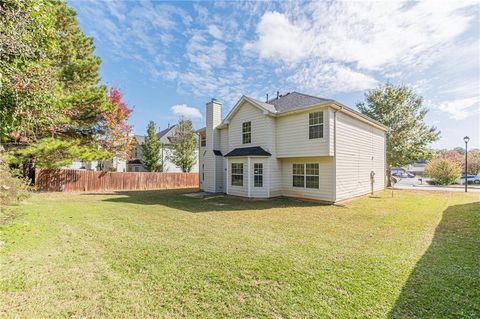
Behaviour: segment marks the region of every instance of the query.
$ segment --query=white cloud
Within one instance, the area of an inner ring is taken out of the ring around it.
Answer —
[[[179,116],[191,118],[197,119],[195,118],[201,119],[202,115],[198,109],[194,107],[190,107],[185,104],[178,104],[180,105],[175,105],[171,107],[171,110],[174,115]]]
[[[377,82],[371,74],[379,72],[389,78],[395,78],[405,72],[418,72],[431,66],[441,59],[449,44],[466,31],[475,15],[475,10],[470,10],[475,2],[428,1],[419,3],[389,2],[318,2],[305,3],[284,3],[285,13],[273,12],[265,12],[256,27],[256,40],[245,43],[244,48],[247,53],[254,52],[260,59],[268,61],[274,65],[281,64],[274,71],[290,72],[289,80],[301,87],[318,90],[331,89],[332,92],[346,92],[366,89]]]
[[[286,63],[296,62],[304,59],[310,55],[312,39],[309,32],[306,32],[298,26],[292,24],[285,15],[278,12],[266,12],[262,17],[257,27],[258,40],[254,42],[245,43],[244,49],[258,52],[259,56],[264,59],[281,60]]]
[[[209,25],[208,27],[208,31],[210,35],[217,39],[221,39],[223,35],[223,32],[217,27],[219,26],[213,25]]]
[[[211,43],[204,37],[200,31],[193,31],[191,38],[187,44],[186,51],[187,49],[187,56],[190,61],[199,68],[204,71],[209,71],[214,68],[223,66],[226,60],[226,46],[221,42],[216,40]]]
[[[477,97],[473,97],[455,100],[447,101],[437,104],[430,102],[428,103],[432,108],[437,109],[448,114],[456,120],[461,120],[466,118],[474,114],[478,115],[480,103],[480,96],[475,96]]]
[[[438,47],[450,41],[466,30],[473,15],[462,9],[472,6],[475,2],[430,1],[408,4],[400,2],[365,2],[312,2],[296,12],[296,21],[289,21],[287,14],[276,12],[265,12],[257,26],[257,40],[246,44],[245,48],[255,50],[261,58],[276,60],[280,59],[286,62],[296,62],[312,58],[335,62],[354,63],[359,68],[373,70],[392,64],[415,64],[417,59],[425,55],[427,60]]]
[[[302,69],[292,75],[289,80],[296,84],[296,85],[313,93],[328,92],[331,94],[341,92],[359,91],[369,89],[377,85],[379,82],[370,76],[353,70],[343,65],[335,63],[322,63],[318,62],[314,64],[308,64]]]

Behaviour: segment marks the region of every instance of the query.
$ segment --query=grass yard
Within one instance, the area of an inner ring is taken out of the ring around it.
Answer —
[[[184,196],[185,191],[149,191],[111,194],[36,194],[20,206],[11,208],[0,226],[1,238],[0,317],[44,318],[48,317],[175,318],[419,318],[480,318],[480,194],[398,191],[389,191],[348,202],[341,206],[325,206],[286,199],[251,201],[234,198],[197,199]]]

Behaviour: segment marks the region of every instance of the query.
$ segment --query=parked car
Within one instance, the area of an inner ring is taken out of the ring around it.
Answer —
[[[397,172],[392,172],[392,176],[400,178],[412,178],[416,175],[410,172],[400,171],[395,171]]]
[[[470,184],[480,184],[480,176],[471,175],[467,175],[467,183]],[[466,184],[465,183],[465,176],[461,176],[459,179],[458,183],[462,185]]]

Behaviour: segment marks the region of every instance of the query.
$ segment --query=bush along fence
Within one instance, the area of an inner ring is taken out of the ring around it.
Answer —
[[[36,170],[35,186],[38,191],[57,192],[95,192],[125,190],[146,190],[165,189],[188,188],[196,188],[199,184],[199,180],[198,173],[161,173],[139,172],[105,172],[91,171],[69,170]]]

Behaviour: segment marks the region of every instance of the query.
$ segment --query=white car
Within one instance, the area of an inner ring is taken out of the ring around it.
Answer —
[[[480,184],[480,176],[471,175],[467,175],[467,180],[468,184]],[[465,176],[461,176],[458,183],[462,185],[466,184],[465,183]]]

